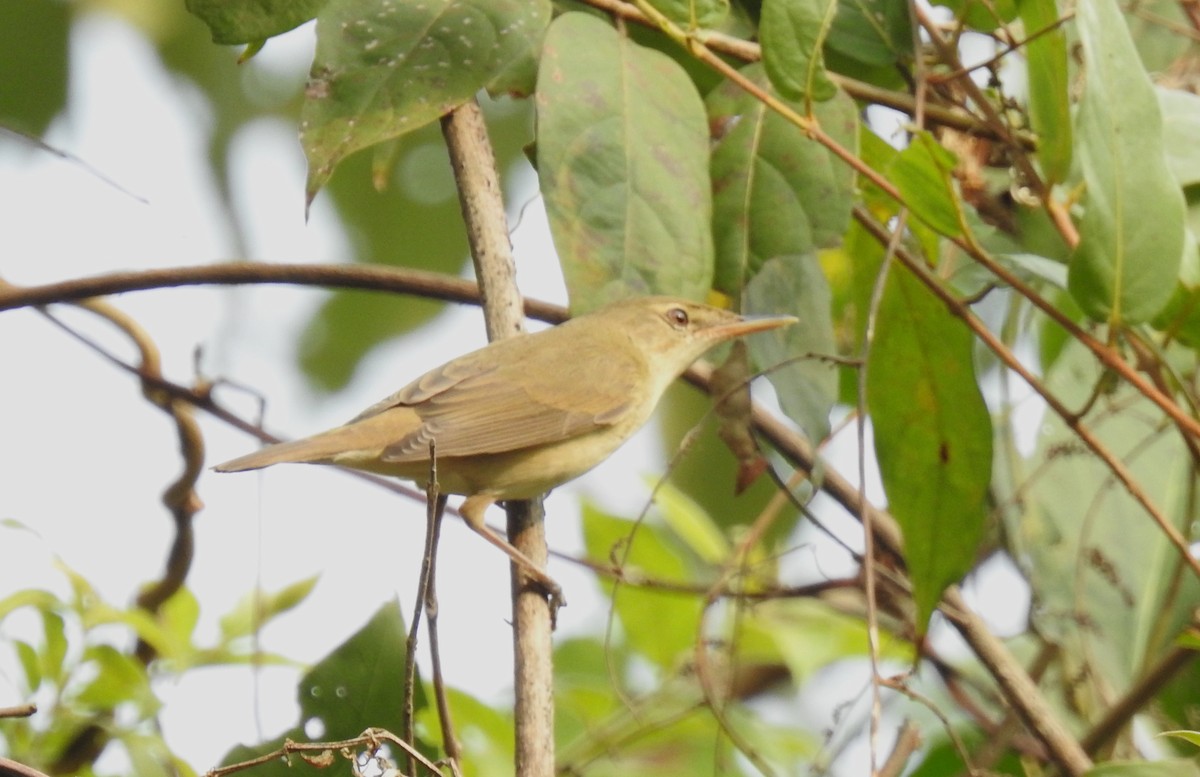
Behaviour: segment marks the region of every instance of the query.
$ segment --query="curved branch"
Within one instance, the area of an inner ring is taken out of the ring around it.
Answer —
[[[438,273],[407,268],[375,265],[272,264],[240,261],[217,264],[119,272],[35,286],[18,286],[0,281],[0,311],[65,302],[71,302],[92,297],[155,289],[203,285],[277,284],[352,289],[411,294],[445,301],[478,304],[480,299],[478,286],[472,281]],[[565,320],[567,313],[561,306],[526,300],[523,310],[531,317],[553,322]]]

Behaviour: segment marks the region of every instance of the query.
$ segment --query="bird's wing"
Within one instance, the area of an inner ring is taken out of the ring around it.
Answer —
[[[382,459],[398,463],[426,460],[430,439],[434,440],[439,458],[503,452],[555,442],[591,432],[619,421],[635,402],[634,391],[645,368],[634,356],[601,344],[575,343],[563,350],[553,348],[515,349],[503,358],[478,359],[474,353],[451,362],[431,372],[376,407],[375,413],[400,404],[413,408],[421,419],[421,426],[385,448]]]

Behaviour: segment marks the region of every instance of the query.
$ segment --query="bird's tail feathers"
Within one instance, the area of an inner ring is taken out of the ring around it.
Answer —
[[[280,463],[308,463],[329,462],[331,458],[345,449],[345,441],[341,440],[339,435],[328,433],[302,439],[269,445],[255,452],[216,465],[213,469],[219,472],[237,472],[257,469]]]

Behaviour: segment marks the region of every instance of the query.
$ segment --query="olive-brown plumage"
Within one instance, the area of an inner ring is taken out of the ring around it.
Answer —
[[[725,340],[794,323],[791,317],[748,318],[706,305],[665,297],[647,297],[618,302],[544,331],[501,340],[435,368],[340,427],[299,440],[273,445],[216,466],[222,472],[244,471],[286,462],[337,464],[421,482],[428,478],[430,442],[435,443],[439,490],[468,496],[460,511],[472,527],[513,555],[514,550],[484,527],[484,510],[497,500],[531,498],[580,475],[604,460],[648,420],[667,386],[706,350]],[[535,571],[536,578],[553,586],[543,572]],[[518,554],[513,558],[526,567],[532,563]]]

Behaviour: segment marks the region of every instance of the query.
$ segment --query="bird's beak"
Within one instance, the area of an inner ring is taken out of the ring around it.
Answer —
[[[798,323],[799,319],[793,316],[743,316],[736,320],[711,326],[703,331],[704,337],[715,342],[727,340],[746,335],[770,330]]]

